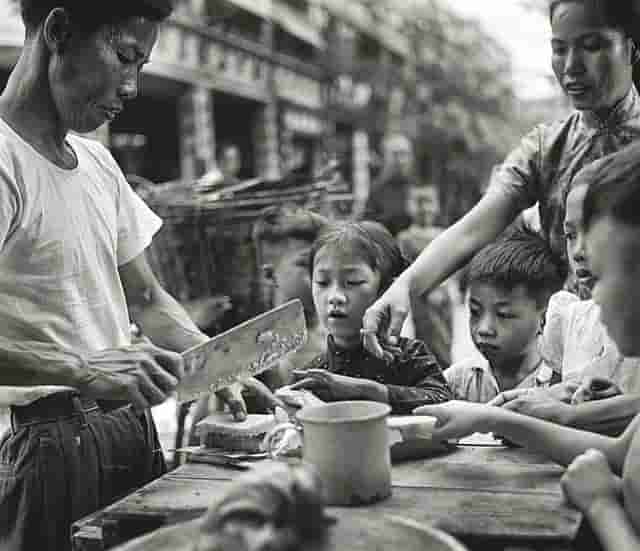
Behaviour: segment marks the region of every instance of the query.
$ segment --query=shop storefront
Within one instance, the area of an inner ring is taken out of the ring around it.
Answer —
[[[163,80],[153,75],[145,74],[142,80],[140,95],[128,105],[121,115],[110,124],[109,133],[109,142],[112,152],[125,174],[140,176],[153,182],[162,182],[180,178],[180,147],[179,102],[185,87],[179,83]]]

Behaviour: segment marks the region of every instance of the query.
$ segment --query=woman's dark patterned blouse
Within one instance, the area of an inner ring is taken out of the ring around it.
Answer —
[[[368,379],[384,384],[388,388],[389,403],[394,414],[410,414],[413,409],[422,405],[446,402],[454,397],[443,375],[442,370],[434,356],[422,341],[400,338],[397,351],[392,351],[394,356],[392,362],[388,364],[372,355],[361,346],[355,349],[342,349],[328,342],[327,351],[314,359],[307,365],[305,369],[323,369],[341,375],[357,378]]]
[[[536,126],[496,169],[492,175],[488,192],[514,196],[520,208],[524,209],[538,202],[542,233],[556,253],[562,258],[566,258],[566,253],[563,229],[565,201],[573,179],[579,170],[593,161],[620,150],[630,143],[640,139],[640,98],[636,89],[632,87],[628,93],[606,116],[602,117],[591,111],[574,111],[561,121]]]

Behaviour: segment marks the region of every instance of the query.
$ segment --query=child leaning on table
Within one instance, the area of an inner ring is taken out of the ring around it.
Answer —
[[[566,275],[561,263],[543,238],[520,223],[511,228],[495,242],[485,247],[472,259],[465,272],[470,334],[476,347],[482,355],[464,359],[445,370],[444,374],[456,398],[476,402],[487,402],[495,398],[500,392],[516,388],[527,389],[551,385],[554,373],[539,353],[538,338],[549,296],[561,288]]]
[[[582,225],[583,213],[582,205],[589,186],[584,178],[578,177],[574,179],[566,200],[564,231],[568,259],[576,294],[561,290],[550,299],[545,329],[541,342],[542,353],[556,371],[561,373],[563,382],[581,384],[585,379],[589,381],[598,380],[603,385],[610,384],[599,393],[594,392],[587,386],[582,387],[572,400],[576,403],[622,392],[637,393],[640,389],[640,361],[636,358],[625,358],[607,333],[600,319],[599,308],[592,298],[592,289],[595,282],[589,263],[589,255],[586,249]]]
[[[447,401],[453,397],[437,361],[424,342],[400,337],[398,346],[388,349],[393,359],[387,363],[367,352],[362,345],[362,317],[364,312],[406,266],[406,261],[392,235],[381,224],[370,221],[336,223],[321,234],[311,247],[311,273],[313,298],[319,322],[327,332],[327,349],[304,368],[293,373],[297,380],[289,389],[308,389],[325,401],[350,400],[370,400],[388,403],[396,414],[410,413],[417,405]]]
[[[614,438],[563,426],[489,405],[454,401],[447,404],[424,406],[415,410],[416,414],[437,416],[438,420],[433,438],[442,439],[458,438],[475,432],[497,432],[511,440],[545,454],[561,464],[569,465],[562,481],[566,497],[584,512],[606,551],[640,550],[640,415],[636,417],[621,436]],[[578,174],[591,182],[584,201],[584,227],[590,258],[590,266],[596,279],[592,296],[600,307],[600,319],[622,354],[630,356],[640,355],[640,234],[640,145],[632,145],[585,168]]]
[[[574,284],[575,294],[562,290],[551,296],[545,317],[544,331],[540,338],[541,354],[554,371],[561,374],[562,383],[547,390],[534,393],[518,389],[503,392],[492,403],[518,412],[565,425],[612,435],[620,434],[640,409],[640,358],[622,356],[600,319],[599,305],[590,297],[595,280],[591,272],[583,225],[583,201],[590,184],[580,172],[574,179],[566,200],[564,227],[567,254]]]

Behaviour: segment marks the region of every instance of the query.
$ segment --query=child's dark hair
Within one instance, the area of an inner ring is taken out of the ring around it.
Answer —
[[[298,239],[309,243],[310,245],[330,222],[323,216],[294,204],[284,204],[277,206],[271,206],[264,209],[252,226],[252,236],[257,265],[263,264],[263,243],[269,243],[275,244],[290,238]]]
[[[68,13],[72,27],[85,34],[90,34],[104,25],[113,24],[133,16],[142,16],[154,21],[161,21],[167,18],[173,10],[174,0],[114,0],[104,1],[82,0],[20,0],[21,15],[28,34],[32,32],[40,26],[54,8],[64,8]]]
[[[586,232],[602,217],[609,216],[617,222],[636,227],[640,227],[640,144],[635,143],[588,165],[579,172],[575,178],[588,183],[589,187],[584,199],[583,210],[583,224]]]
[[[342,222],[333,224],[323,231],[312,245],[310,257],[312,271],[315,257],[319,250],[326,246],[334,247],[339,250],[352,252],[370,265],[375,270],[381,275],[380,293],[384,292],[393,281],[409,264],[407,260],[403,255],[395,238],[383,225],[377,222],[365,220],[357,222]]]
[[[493,243],[480,250],[473,258],[464,271],[464,280],[465,288],[474,283],[485,283],[499,287],[505,290],[511,290],[520,285],[525,287],[530,297],[536,300],[539,306],[544,306],[552,294],[562,288],[567,275],[565,264],[553,253],[547,241],[535,231],[518,222],[510,227]]]
[[[297,238],[311,242],[315,240],[321,232],[329,223],[328,219],[312,211],[293,204],[284,204],[277,206],[271,206],[264,209],[254,224],[252,232],[254,242],[267,241],[278,241],[288,237]]]

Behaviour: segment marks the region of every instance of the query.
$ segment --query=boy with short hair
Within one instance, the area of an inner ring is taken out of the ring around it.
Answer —
[[[566,199],[564,229],[568,259],[575,283],[576,294],[561,290],[550,298],[545,318],[544,331],[540,338],[540,351],[546,362],[561,376],[562,384],[554,386],[553,390],[534,393],[516,389],[502,393],[491,403],[522,413],[577,428],[614,435],[621,433],[640,409],[640,358],[623,356],[601,322],[599,305],[590,297],[595,280],[590,269],[589,254],[585,246],[585,234],[583,226],[583,201],[590,185],[584,178],[576,177]]]
[[[553,373],[541,356],[538,347],[538,337],[549,297],[562,287],[565,275],[561,262],[556,259],[546,241],[536,233],[521,224],[511,228],[494,243],[481,250],[471,261],[465,274],[468,298],[469,324],[472,340],[482,356],[462,360],[445,370],[445,376],[456,396],[460,399],[476,402],[488,402],[505,390],[516,388],[532,388],[551,385]]]
[[[311,291],[310,268],[310,252],[312,243],[329,224],[329,220],[323,216],[293,203],[265,208],[254,225],[252,233],[256,255],[262,299],[265,308],[272,308],[298,297],[303,304],[308,334],[308,341],[303,348],[281,362],[279,372],[281,377],[286,377],[290,369],[302,367],[324,347],[326,335],[319,325]],[[277,370],[271,370],[271,376],[276,376]],[[288,381],[281,381],[278,386]]]
[[[293,204],[266,207],[254,223],[252,233],[258,271],[258,299],[265,311],[298,297],[303,305],[309,340],[302,349],[282,360],[275,366],[256,378],[272,390],[291,382],[291,374],[294,369],[301,368],[325,348],[326,336],[318,323],[311,292],[310,269],[310,251],[312,243],[328,223],[327,219],[318,214]],[[250,386],[245,385],[245,391],[251,394],[244,396],[249,412],[263,411],[274,403],[265,404],[260,395],[255,396]],[[208,397],[202,397],[193,410],[192,427],[200,420],[209,414],[210,409],[215,409]],[[190,444],[198,444],[199,438],[192,429],[188,439]]]
[[[419,407],[413,413],[438,417],[433,437],[444,440],[461,437],[476,432],[496,431],[510,440],[546,454],[559,463],[569,466],[562,482],[566,497],[584,513],[606,551],[636,550],[640,547],[640,417],[636,417],[620,437],[614,438],[562,426],[491,406],[458,402],[440,405]],[[597,278],[592,297],[599,304],[601,321],[623,355],[640,356],[640,254],[640,145],[632,145],[619,152],[592,163],[576,176],[590,182],[584,202],[584,224],[591,269]]]

